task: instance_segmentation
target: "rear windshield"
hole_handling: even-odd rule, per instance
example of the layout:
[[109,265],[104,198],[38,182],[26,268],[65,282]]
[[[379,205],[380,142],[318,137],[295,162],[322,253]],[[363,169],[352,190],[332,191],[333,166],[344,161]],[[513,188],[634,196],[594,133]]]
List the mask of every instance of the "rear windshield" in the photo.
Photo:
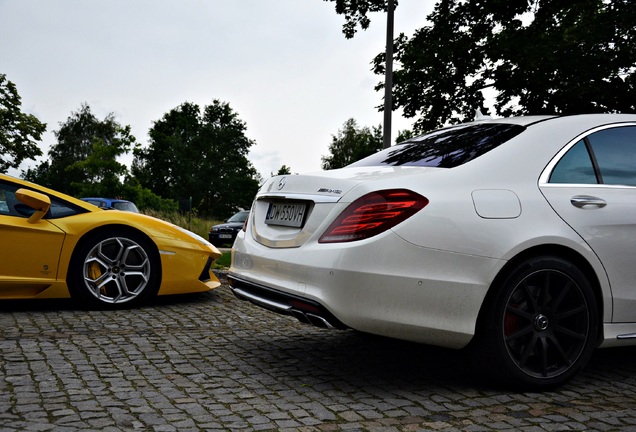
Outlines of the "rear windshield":
[[241,223],[246,221],[249,215],[249,211],[242,211],[240,212],[235,214],[230,218],[226,221],[229,222],[239,222]]
[[464,125],[441,129],[406,141],[397,145],[381,151],[354,163],[348,166],[419,166],[451,168],[461,165],[482,155],[511,139],[526,129],[523,125],[486,123],[482,124]]
[[115,201],[111,204],[113,208],[118,210],[134,212],[139,212],[139,211],[135,204],[131,202],[121,201]]

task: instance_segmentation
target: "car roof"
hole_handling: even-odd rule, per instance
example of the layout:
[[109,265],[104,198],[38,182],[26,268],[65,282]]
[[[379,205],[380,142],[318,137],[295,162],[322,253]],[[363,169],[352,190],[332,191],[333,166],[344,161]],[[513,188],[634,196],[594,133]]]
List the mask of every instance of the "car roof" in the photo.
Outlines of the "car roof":
[[130,202],[132,201],[121,199],[110,198],[94,197],[82,197],[81,200],[95,200],[113,202]]
[[82,200],[58,191],[46,187],[41,185],[6,174],[0,174],[0,180],[5,180],[26,188],[63,200],[80,207],[88,211],[101,211],[95,208],[95,206]]

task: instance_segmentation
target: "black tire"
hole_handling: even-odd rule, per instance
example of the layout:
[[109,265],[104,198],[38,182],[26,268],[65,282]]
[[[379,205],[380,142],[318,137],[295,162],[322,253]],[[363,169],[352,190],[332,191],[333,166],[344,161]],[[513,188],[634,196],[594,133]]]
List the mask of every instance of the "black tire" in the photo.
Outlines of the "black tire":
[[524,390],[550,390],[564,385],[583,368],[588,361],[596,345],[598,332],[598,307],[592,288],[584,273],[571,263],[558,257],[545,256],[531,259],[512,269],[503,279],[502,283],[495,287],[495,296],[491,297],[481,321],[477,343],[483,366],[487,368],[487,374],[509,387]]
[[71,296],[85,306],[93,308],[113,308],[138,305],[157,293],[161,280],[160,260],[155,246],[144,236],[133,231],[117,229],[99,232],[80,244],[74,254],[69,268],[67,280]]

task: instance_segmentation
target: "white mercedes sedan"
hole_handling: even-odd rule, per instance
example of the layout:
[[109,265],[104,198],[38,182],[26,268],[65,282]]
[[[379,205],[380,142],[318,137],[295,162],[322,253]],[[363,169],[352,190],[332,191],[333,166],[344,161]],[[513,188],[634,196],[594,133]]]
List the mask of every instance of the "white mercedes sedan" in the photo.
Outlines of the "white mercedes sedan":
[[524,389],[545,390],[563,385],[585,366],[594,348],[636,344],[636,115],[596,114],[565,116],[537,116],[478,121],[444,128],[393,146],[342,169],[303,175],[275,176],[264,183],[255,199],[249,219],[234,243],[229,278],[233,292],[239,298],[314,325],[342,328],[446,347],[476,349],[476,358],[495,376]]

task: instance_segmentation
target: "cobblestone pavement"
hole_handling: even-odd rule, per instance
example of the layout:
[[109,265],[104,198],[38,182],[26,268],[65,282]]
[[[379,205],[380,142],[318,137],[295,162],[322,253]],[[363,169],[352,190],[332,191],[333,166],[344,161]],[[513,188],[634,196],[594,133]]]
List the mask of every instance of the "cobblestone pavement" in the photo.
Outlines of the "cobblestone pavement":
[[362,335],[353,331],[332,331],[317,329],[265,311],[234,298],[226,285],[211,293],[158,299],[152,304],[138,309],[115,311],[83,311],[68,301],[24,302],[0,302],[0,431],[186,431],[213,430],[386,431],[489,431],[636,430],[636,348],[598,350],[587,369],[569,385],[559,391],[546,393],[512,393],[487,386],[465,371],[461,352]]

